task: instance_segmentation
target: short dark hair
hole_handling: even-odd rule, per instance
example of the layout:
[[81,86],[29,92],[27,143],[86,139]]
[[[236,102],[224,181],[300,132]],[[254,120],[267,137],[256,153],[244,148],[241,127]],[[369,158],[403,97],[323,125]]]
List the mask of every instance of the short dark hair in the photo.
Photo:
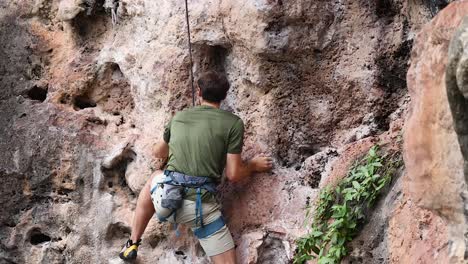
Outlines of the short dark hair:
[[225,75],[214,71],[207,71],[203,73],[198,77],[197,83],[201,91],[201,95],[203,99],[207,101],[212,102],[218,103],[225,99],[230,86],[228,81]]

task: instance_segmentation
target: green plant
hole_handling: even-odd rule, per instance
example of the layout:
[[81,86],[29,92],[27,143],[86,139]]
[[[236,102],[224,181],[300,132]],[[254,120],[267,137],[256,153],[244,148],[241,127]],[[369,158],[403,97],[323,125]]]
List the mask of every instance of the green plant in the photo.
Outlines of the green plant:
[[[378,146],[374,146],[369,151],[365,157],[354,165],[350,170],[346,178],[339,182],[335,188],[327,187],[321,190],[316,204],[314,213],[312,218],[311,229],[308,235],[297,240],[297,249],[294,261],[295,264],[300,264],[317,257],[319,264],[337,263],[348,253],[346,244],[354,238],[358,233],[359,229],[365,221],[366,213],[374,203],[382,189],[390,183],[393,175],[398,168],[402,166],[401,155],[397,152],[380,156]],[[308,207],[306,214],[306,218],[310,217],[311,211]]]

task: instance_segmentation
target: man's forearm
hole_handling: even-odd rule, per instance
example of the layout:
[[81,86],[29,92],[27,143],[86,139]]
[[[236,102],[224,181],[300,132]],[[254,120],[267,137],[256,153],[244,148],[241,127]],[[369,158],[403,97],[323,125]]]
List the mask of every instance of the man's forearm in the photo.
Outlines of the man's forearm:
[[250,160],[243,162],[239,175],[239,180],[242,180],[251,176],[255,171],[255,164],[251,161],[253,160]]
[[242,161],[242,162],[238,168],[238,172],[234,174],[234,177],[230,180],[236,182],[241,181],[246,179],[256,172],[256,166],[254,161],[250,160],[246,161]]
[[243,161],[240,154],[228,154],[227,158],[226,171],[227,176],[230,181],[240,181],[250,176],[254,173],[259,172],[265,172],[270,170],[272,166],[272,162],[271,158],[258,156],[251,159],[247,161]]

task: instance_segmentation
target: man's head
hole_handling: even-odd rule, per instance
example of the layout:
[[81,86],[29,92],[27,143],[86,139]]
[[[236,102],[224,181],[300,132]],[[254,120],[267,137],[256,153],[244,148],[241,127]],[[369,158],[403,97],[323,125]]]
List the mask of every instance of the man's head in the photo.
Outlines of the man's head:
[[229,89],[229,83],[225,75],[214,71],[208,71],[201,74],[197,81],[199,89],[199,95],[206,101],[215,103],[219,103],[226,98],[227,93]]

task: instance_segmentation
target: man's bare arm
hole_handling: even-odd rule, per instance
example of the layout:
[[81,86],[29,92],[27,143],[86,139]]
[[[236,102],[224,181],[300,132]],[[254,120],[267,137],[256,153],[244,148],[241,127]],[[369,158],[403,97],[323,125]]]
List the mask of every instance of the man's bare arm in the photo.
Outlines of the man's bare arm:
[[256,172],[266,172],[272,169],[272,158],[263,156],[258,156],[246,162],[242,161],[241,154],[227,154],[226,171],[226,175],[229,181],[236,182],[243,180],[251,175]]

